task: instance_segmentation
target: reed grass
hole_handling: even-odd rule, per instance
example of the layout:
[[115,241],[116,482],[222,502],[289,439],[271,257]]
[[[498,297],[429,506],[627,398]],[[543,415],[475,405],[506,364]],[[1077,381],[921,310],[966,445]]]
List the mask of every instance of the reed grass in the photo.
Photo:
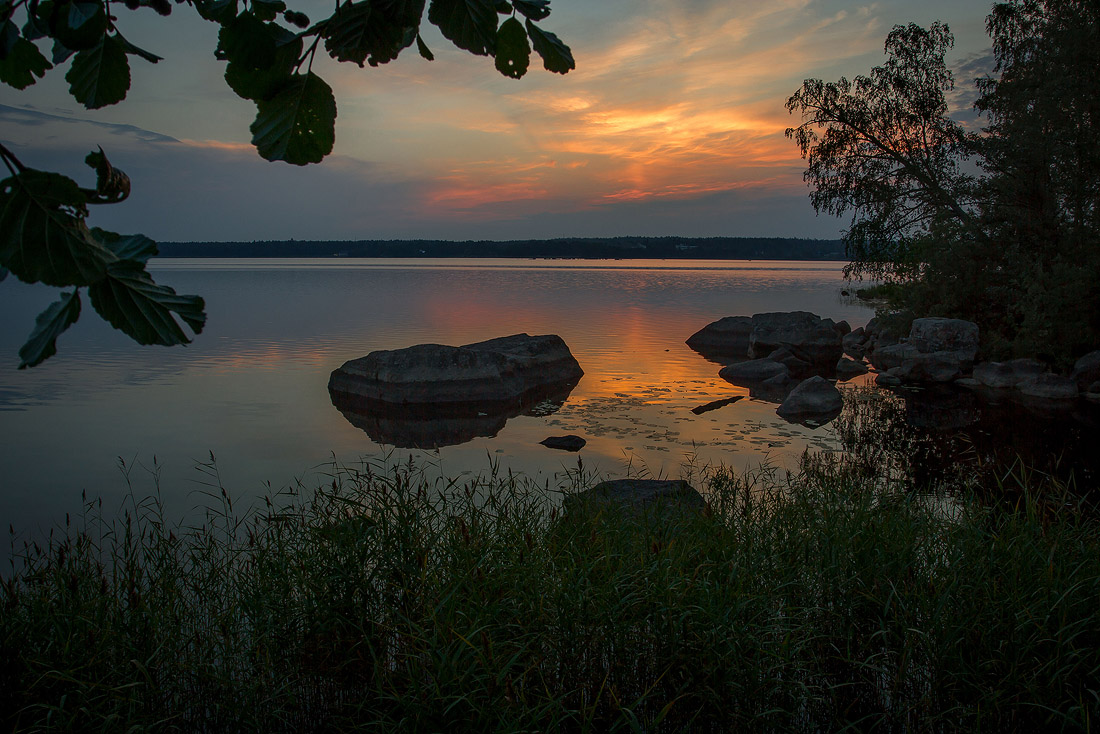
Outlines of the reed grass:
[[0,585],[0,713],[13,731],[715,731],[829,731],[1090,730],[1100,715],[1100,532],[1094,518],[1072,504],[1053,505],[1023,492],[1015,505],[981,503],[964,491],[929,496],[881,479],[848,456],[807,455],[799,472],[710,470],[696,480],[710,503],[705,513],[631,518],[609,511],[560,514],[561,495],[585,484],[579,473],[555,487],[491,471],[485,476],[433,483],[408,464],[333,467],[328,485],[277,494],[254,512],[237,512],[210,464],[215,508],[191,528],[171,525],[156,499],[134,504],[117,519],[105,519],[98,503],[44,544],[21,546]]

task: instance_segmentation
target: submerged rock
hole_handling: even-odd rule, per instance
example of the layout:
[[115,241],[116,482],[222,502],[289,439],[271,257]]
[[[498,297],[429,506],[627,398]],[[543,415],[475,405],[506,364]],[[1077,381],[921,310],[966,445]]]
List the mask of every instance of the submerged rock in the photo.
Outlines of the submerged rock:
[[578,451],[586,445],[586,440],[579,436],[570,434],[564,436],[548,437],[539,443],[549,448],[574,452]]
[[713,401],[703,405],[698,406],[692,409],[693,414],[698,415],[721,408],[741,400],[744,396],[736,396],[728,398]]

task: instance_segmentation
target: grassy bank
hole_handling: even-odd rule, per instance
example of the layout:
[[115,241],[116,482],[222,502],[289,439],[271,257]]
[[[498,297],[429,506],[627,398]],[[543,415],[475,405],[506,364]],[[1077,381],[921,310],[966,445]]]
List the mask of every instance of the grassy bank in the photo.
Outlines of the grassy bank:
[[321,730],[416,731],[832,731],[848,726],[893,731],[1087,729],[1100,717],[1100,527],[1078,510],[1023,495],[1014,507],[977,502],[961,492],[948,499],[891,490],[853,461],[810,457],[798,475],[763,471],[749,477],[711,471],[703,482],[711,507],[704,515],[638,525],[607,514],[562,518],[555,489],[498,476],[430,486],[409,466],[337,469],[324,489],[278,496],[260,511],[238,519],[228,501],[197,529],[169,528],[151,501],[108,523],[94,507],[46,547],[23,548],[0,588],[0,706],[6,727],[18,730],[298,731]]

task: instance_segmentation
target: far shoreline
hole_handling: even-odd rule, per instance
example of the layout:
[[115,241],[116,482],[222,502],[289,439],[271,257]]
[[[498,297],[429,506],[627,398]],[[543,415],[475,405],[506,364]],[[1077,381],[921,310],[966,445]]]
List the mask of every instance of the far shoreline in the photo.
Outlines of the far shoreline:
[[572,238],[517,240],[321,240],[311,241],[295,240],[164,242],[158,244],[159,256],[167,258],[276,258],[463,259],[572,259],[595,260],[778,260],[847,261],[842,240],[827,239],[730,237],[697,238],[681,237],[616,237],[612,238]]

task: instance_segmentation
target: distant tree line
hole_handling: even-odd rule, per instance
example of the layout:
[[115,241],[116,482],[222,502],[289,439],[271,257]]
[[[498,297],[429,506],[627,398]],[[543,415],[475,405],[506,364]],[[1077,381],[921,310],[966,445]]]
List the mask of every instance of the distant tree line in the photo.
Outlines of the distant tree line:
[[986,23],[993,45],[993,71],[975,82],[981,128],[966,127],[951,117],[946,98],[955,83],[943,57],[954,41],[945,24],[896,26],[885,40],[886,62],[866,75],[830,83],[811,78],[787,101],[788,110],[802,114],[801,124],[788,130],[808,162],[805,178],[812,188],[811,200],[819,212],[853,215],[844,237],[850,276],[893,283],[891,309],[896,316],[944,315],[970,319],[980,324],[987,357],[1043,356],[1064,366],[1083,353],[1100,347],[1100,4],[1093,0],[1012,0],[994,4]]
[[837,260],[845,258],[841,240],[786,238],[747,238],[617,237],[613,238],[566,238],[535,240],[477,240],[457,241],[433,240],[353,240],[218,242],[164,242],[159,244],[160,254],[167,257],[344,257],[369,258],[570,258],[593,259],[750,259]]

